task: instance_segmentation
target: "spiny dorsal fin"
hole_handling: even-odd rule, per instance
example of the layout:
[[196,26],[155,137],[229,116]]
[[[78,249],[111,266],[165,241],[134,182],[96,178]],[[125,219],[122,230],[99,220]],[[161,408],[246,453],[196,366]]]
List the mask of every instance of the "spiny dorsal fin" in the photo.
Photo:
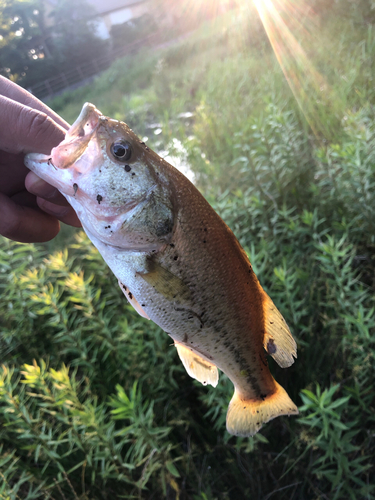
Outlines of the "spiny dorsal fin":
[[268,295],[264,292],[264,311],[265,333],[263,341],[264,347],[268,354],[272,356],[279,365],[284,368],[291,366],[294,362],[294,358],[297,358],[297,346],[295,341],[291,334],[290,330],[283,317],[274,304]]
[[147,319],[150,319],[146,312],[143,309],[128,288],[119,281],[118,282],[120,287],[122,291],[126,297],[129,302],[139,314],[141,316]]
[[195,351],[182,344],[175,341],[175,346],[179,356],[188,374],[193,378],[205,385],[209,384],[216,388],[218,381],[218,370],[216,366],[210,363],[197,354]]

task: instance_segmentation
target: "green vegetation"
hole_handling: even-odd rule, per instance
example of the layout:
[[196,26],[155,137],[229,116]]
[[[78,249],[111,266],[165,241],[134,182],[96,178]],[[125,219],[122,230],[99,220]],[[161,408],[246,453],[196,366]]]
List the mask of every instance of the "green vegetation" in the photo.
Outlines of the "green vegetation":
[[95,58],[108,56],[107,43],[95,35],[95,24],[92,20],[95,11],[91,5],[84,0],[58,0],[52,4],[39,0],[0,0],[0,48],[1,52],[0,67],[0,74],[12,80],[25,87],[29,87],[45,79],[54,77],[75,67]]
[[[307,123],[284,77],[254,12],[214,21],[177,46],[120,60],[90,86],[61,96],[49,103],[69,121],[74,121],[84,101],[91,101],[107,115],[127,121],[139,136],[148,136],[150,146],[177,156],[181,150],[194,171],[200,188],[245,247],[260,281],[284,315],[298,343],[298,360],[285,371],[270,360],[271,370],[300,408],[300,417],[279,418],[265,425],[253,439],[234,438],[225,432],[225,416],[233,385],[222,374],[217,388],[204,387],[187,376],[167,335],[137,314],[125,301],[114,277],[84,234],[70,231],[47,247],[0,241],[0,351],[3,364],[0,375],[0,499],[98,499],[113,498],[214,500],[219,499],[375,499],[375,310],[374,287],[375,265],[375,157],[373,67],[375,52],[375,31],[356,14],[331,11],[322,18],[314,44],[309,46],[308,58],[327,83],[308,95],[315,123]],[[301,44],[309,43],[308,31],[300,30]]]

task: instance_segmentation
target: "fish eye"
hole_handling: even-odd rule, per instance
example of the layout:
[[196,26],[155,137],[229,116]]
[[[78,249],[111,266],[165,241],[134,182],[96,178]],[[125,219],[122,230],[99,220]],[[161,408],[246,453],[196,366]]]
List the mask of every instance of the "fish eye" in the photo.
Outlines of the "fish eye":
[[122,162],[127,161],[130,159],[132,151],[131,150],[131,145],[126,141],[122,140],[118,140],[111,145],[110,150],[115,159]]

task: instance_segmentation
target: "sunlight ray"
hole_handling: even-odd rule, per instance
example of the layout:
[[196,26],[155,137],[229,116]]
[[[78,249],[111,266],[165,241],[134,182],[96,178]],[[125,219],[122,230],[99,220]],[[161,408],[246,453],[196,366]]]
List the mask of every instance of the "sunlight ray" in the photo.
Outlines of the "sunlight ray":
[[312,9],[302,1],[296,4],[288,0],[253,0],[258,12],[277,59],[288,83],[303,113],[313,132],[317,135],[329,133],[324,118],[325,114],[334,111],[328,86],[324,78],[314,67],[306,52],[303,48],[299,39],[304,39],[309,51],[313,49],[314,14]]

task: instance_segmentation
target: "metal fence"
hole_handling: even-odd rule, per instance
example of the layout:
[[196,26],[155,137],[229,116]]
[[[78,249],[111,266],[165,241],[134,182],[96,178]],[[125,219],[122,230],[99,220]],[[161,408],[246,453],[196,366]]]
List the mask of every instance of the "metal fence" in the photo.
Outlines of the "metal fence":
[[73,67],[68,71],[62,72],[53,77],[42,81],[28,88],[32,94],[41,99],[53,96],[62,92],[70,87],[75,85],[94,76],[108,68],[114,60],[129,54],[137,52],[143,48],[148,46],[152,46],[158,43],[161,38],[160,32],[156,32],[144,38],[136,41],[106,55],[99,58],[93,59],[81,65]]

